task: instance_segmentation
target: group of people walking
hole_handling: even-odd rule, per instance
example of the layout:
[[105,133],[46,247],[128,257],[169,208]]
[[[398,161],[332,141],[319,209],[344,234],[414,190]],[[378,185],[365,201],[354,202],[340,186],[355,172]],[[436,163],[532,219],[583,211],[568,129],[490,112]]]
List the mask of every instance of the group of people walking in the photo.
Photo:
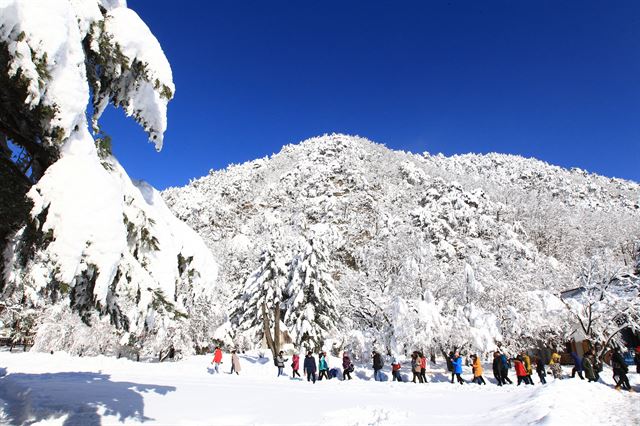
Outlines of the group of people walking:
[[[514,383],[509,377],[509,369],[514,368],[518,384],[534,385],[533,376],[534,368],[541,384],[546,384],[547,366],[542,357],[536,356],[532,358],[524,351],[511,358],[505,353],[496,350],[493,355],[492,367],[497,386],[501,386]],[[312,351],[308,351],[304,358],[302,368],[308,382],[314,383],[323,379],[329,380],[340,376],[340,369],[329,367],[327,353],[319,351],[317,361]],[[587,351],[581,359],[576,352],[570,353],[574,363],[570,377],[577,376],[584,381],[585,375],[588,382],[598,382],[602,365],[592,351]],[[616,388],[630,390],[631,388],[627,375],[628,369],[623,357],[618,349],[613,349],[611,356],[611,364]],[[413,351],[410,363],[413,383],[428,383],[427,374],[427,359],[421,351]],[[463,374],[463,359],[458,351],[452,351],[447,354],[443,352],[451,377],[450,382],[464,384]],[[480,358],[475,354],[471,354],[470,359],[473,376],[471,382],[480,385],[487,385],[483,375],[483,368]],[[374,350],[371,355],[374,381],[383,381],[384,358],[379,352]],[[563,379],[559,353],[553,353],[549,360],[548,368],[555,379]],[[342,380],[351,380],[355,368],[348,353],[344,352],[342,358]],[[404,382],[401,364],[394,356],[391,361],[392,381]],[[289,359],[284,357],[284,352],[280,351],[274,360],[278,377],[284,375],[285,364]],[[291,379],[298,378],[302,380],[300,373],[300,356],[293,353],[291,365]],[[234,349],[231,354],[231,374],[241,372],[240,361],[237,353]],[[222,350],[216,346],[212,362],[215,373],[219,373],[219,366],[222,362]],[[431,361],[435,361],[434,354]]]

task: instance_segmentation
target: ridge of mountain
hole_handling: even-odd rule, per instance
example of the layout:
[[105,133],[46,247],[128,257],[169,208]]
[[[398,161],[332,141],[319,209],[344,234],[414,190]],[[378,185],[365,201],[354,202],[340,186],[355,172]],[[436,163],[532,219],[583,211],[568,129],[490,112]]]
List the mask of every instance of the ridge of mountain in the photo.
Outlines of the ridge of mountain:
[[[525,302],[505,293],[515,286],[535,299],[538,291],[554,294],[576,285],[576,276],[582,266],[596,256],[610,267],[626,268],[633,263],[634,244],[640,239],[640,185],[634,182],[591,174],[578,169],[567,170],[538,160],[503,154],[445,156],[394,151],[361,137],[333,134],[312,138],[295,145],[287,145],[277,154],[209,173],[181,188],[169,188],[161,193],[172,212],[199,233],[220,263],[219,292],[220,310],[232,299],[250,272],[257,267],[260,253],[271,246],[286,252],[306,239],[321,238],[330,251],[330,271],[344,303],[340,306],[345,320],[358,329],[377,328],[353,312],[374,312],[372,323],[382,320],[397,297],[410,301],[424,298],[427,291],[454,311],[462,299],[486,307],[501,299],[506,309],[498,313],[502,342],[515,338],[515,330],[524,330],[512,310],[524,309]],[[471,281],[479,283],[483,291],[475,291]]]

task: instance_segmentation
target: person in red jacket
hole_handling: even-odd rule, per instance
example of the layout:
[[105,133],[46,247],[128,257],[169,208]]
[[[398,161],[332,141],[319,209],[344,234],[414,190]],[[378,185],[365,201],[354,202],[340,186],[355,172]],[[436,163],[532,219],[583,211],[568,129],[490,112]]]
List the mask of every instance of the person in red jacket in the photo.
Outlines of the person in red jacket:
[[516,372],[517,378],[517,383],[518,387],[523,381],[526,384],[533,384],[532,382],[530,383],[528,377],[528,373],[523,361],[521,357],[519,356],[514,359],[514,367]]
[[291,363],[292,369],[292,379],[296,377],[296,374],[300,379],[301,377],[298,370],[299,370],[299,355],[295,353],[292,357],[292,365]]
[[428,381],[426,377],[426,373],[427,359],[422,352],[419,352],[418,354],[420,358],[420,366],[421,370],[420,375],[421,378],[423,383],[428,383]]
[[401,367],[401,363],[394,358],[393,359],[391,364],[392,370],[392,377],[393,377],[392,381],[404,382],[403,381],[400,373]]
[[219,373],[219,366],[222,362],[222,352],[221,350],[217,345],[214,351],[214,357],[212,361],[213,366],[214,364],[214,369],[217,374]]

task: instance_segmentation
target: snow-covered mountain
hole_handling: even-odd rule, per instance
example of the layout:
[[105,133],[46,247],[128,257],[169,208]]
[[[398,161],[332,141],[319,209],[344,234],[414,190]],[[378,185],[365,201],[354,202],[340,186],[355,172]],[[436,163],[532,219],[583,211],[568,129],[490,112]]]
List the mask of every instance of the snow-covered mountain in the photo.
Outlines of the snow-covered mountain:
[[[339,293],[340,328],[333,336],[354,346],[368,341],[396,348],[427,340],[486,349],[497,341],[507,344],[559,335],[561,327],[548,319],[564,307],[557,296],[561,290],[576,287],[582,266],[598,260],[606,270],[629,270],[634,260],[634,245],[640,238],[640,184],[591,174],[578,169],[567,170],[532,159],[502,154],[446,156],[395,151],[362,138],[333,133],[284,147],[279,154],[212,172],[182,188],[169,188],[162,194],[172,211],[200,234],[221,264],[219,309],[228,313],[227,304],[241,293],[245,279],[259,267],[262,251],[281,252],[285,260],[307,241],[320,239],[330,252],[327,269]],[[230,339],[240,339],[232,324],[225,327]]]

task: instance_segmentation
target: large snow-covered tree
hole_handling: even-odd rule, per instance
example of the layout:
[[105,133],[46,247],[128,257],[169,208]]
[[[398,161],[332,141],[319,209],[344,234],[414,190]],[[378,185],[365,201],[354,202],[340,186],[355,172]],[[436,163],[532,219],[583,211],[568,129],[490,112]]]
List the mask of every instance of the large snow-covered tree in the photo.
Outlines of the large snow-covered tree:
[[305,243],[303,247],[291,263],[290,279],[286,291],[287,296],[285,322],[297,346],[305,346],[311,349],[320,349],[324,341],[338,326],[339,320],[337,306],[339,302],[336,290],[328,270],[329,260],[329,255],[321,239],[313,238]]
[[[8,229],[1,229],[4,244],[0,293],[7,306],[27,306],[43,312],[50,305],[62,305],[55,315],[41,315],[34,344],[38,348],[54,345],[51,349],[80,348],[86,333],[47,335],[58,329],[48,322],[69,314],[78,315],[84,326],[106,324],[95,336],[105,342],[137,342],[149,348],[170,344],[171,338],[165,331],[170,328],[184,330],[179,349],[192,352],[194,344],[207,339],[205,327],[189,327],[190,318],[204,313],[192,310],[195,297],[209,301],[217,270],[209,251],[198,236],[170,213],[157,191],[143,182],[132,181],[111,153],[109,139],[99,130],[99,117],[109,103],[122,109],[142,126],[158,150],[162,147],[167,105],[175,90],[170,66],[155,36],[124,0],[0,0],[0,147],[3,173],[22,183],[12,193],[0,192],[11,203],[0,203],[1,215],[13,218]],[[93,104],[91,127],[87,121],[88,105]],[[0,318],[6,326],[8,318]]]
[[280,350],[281,336],[282,313],[284,308],[284,293],[288,279],[289,271],[284,255],[274,249],[268,249],[263,252],[260,258],[260,265],[247,279],[236,295],[231,314],[231,322],[240,332],[249,334],[254,341],[259,341],[263,339],[275,357]]
[[590,259],[583,264],[576,278],[577,287],[564,293],[561,297],[567,309],[567,317],[569,322],[573,327],[568,327],[568,332],[572,334],[576,333],[582,337],[586,338],[606,349],[611,343],[622,344],[620,332],[627,328],[640,333],[640,282],[634,274],[617,269],[604,252]]

